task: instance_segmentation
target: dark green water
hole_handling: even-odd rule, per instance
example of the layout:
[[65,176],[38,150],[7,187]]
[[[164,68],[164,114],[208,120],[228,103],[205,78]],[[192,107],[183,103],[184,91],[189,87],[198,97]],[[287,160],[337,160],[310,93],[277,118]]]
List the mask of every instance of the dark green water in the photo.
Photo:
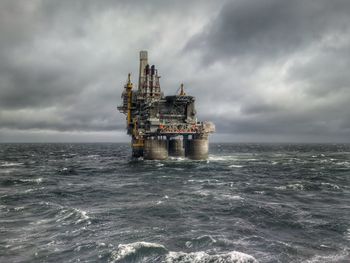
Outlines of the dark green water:
[[213,262],[350,262],[350,145],[254,144],[212,144],[210,150],[209,161],[191,161],[182,159],[163,161],[130,161],[129,145],[123,144],[0,144],[0,262]]

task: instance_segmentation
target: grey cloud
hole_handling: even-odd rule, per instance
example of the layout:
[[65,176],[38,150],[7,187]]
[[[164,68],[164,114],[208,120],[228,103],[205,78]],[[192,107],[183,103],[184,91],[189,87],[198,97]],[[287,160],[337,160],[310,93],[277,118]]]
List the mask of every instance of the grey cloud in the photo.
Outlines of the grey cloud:
[[[191,4],[184,1],[173,2],[157,1],[150,2],[140,1],[92,1],[88,0],[58,1],[5,1],[0,2],[0,33],[2,37],[0,48],[0,128],[24,129],[46,129],[64,131],[100,131],[120,129],[124,126],[124,117],[116,109],[127,72],[132,68],[137,69],[138,51],[154,44],[145,42],[160,41],[161,35],[155,30],[149,29],[147,22],[153,27],[159,24],[158,19],[165,16],[176,18],[181,10],[182,15],[191,13]],[[127,28],[127,21],[131,24],[135,23],[133,28]],[[190,9],[183,9],[184,5]],[[143,42],[139,44],[141,37]]]
[[232,141],[239,137],[254,141],[271,136],[287,139],[314,138],[346,141],[350,132],[349,105],[350,98],[348,69],[350,65],[350,18],[350,3],[344,0],[326,1],[235,0],[217,3],[212,1],[95,1],[91,0],[31,1],[5,1],[0,2],[0,33],[2,37],[0,44],[0,135],[10,136],[12,130],[18,137],[27,132],[37,138],[35,134],[62,134],[61,139],[70,133],[88,132],[92,134],[101,134],[124,131],[125,116],[117,112],[116,107],[120,102],[120,94],[128,72],[133,72],[133,80],[136,85],[138,65],[138,50],[148,49],[151,63],[156,64],[162,77],[161,82],[163,91],[167,94],[174,94],[180,83],[184,81],[186,91],[197,98],[198,119],[214,121],[217,127],[217,135],[230,134]]
[[[350,77],[349,73],[350,63],[350,40],[348,33],[341,39],[337,38],[333,40],[337,46],[325,46],[318,50],[317,55],[310,59],[295,62],[290,69],[286,80],[291,83],[295,82],[296,84],[304,83],[304,92],[316,97],[326,97],[332,94],[344,91],[350,96]],[[342,44],[336,42],[340,41],[346,42]]]
[[205,60],[210,62],[227,58],[236,58],[243,57],[259,61],[283,58],[321,39],[330,33],[334,34],[336,32],[340,34],[346,33],[349,26],[350,19],[348,15],[350,8],[350,2],[345,0],[337,0],[333,1],[321,0],[310,0],[306,1],[302,0],[289,1],[271,0],[239,0],[235,1],[228,1],[219,14],[208,26],[206,30],[199,34],[189,41],[187,48],[188,50],[198,49],[203,52]]

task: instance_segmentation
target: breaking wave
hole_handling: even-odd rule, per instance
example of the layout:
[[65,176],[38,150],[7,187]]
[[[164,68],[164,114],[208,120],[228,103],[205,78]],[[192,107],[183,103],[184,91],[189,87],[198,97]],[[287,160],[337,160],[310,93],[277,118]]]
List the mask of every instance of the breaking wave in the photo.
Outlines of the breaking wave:
[[1,162],[0,167],[7,167],[20,166],[24,164],[25,163],[19,162],[8,162],[4,161],[6,162]]
[[205,252],[200,251],[200,252],[185,253],[181,252],[169,252],[166,258],[165,262],[168,263],[257,263],[258,261],[253,257],[247,254],[240,252],[234,251],[226,253],[210,255]]
[[[189,253],[169,251],[163,245],[155,243],[145,242],[134,242],[136,243],[122,244],[118,245],[117,250],[111,253],[110,262],[152,262],[175,263],[257,263],[258,261],[252,256],[241,252],[233,251],[227,253],[215,254],[210,254],[204,251],[192,252]],[[216,241],[210,237],[209,238],[212,243]],[[206,239],[207,236],[203,237],[199,239]]]

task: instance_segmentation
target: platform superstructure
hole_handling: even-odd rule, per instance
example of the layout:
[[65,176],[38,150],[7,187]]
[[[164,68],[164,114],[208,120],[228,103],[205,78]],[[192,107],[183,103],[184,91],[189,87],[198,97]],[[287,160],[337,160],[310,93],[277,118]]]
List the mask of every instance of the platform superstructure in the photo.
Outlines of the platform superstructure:
[[215,131],[215,127],[213,123],[207,121],[201,122],[197,121],[195,106],[195,98],[185,93],[183,84],[180,85],[179,92],[175,95],[165,96],[161,90],[158,72],[154,65],[149,65],[147,51],[140,51],[140,57],[138,87],[135,89],[131,81],[131,77],[130,72],[122,94],[122,105],[118,107],[118,110],[126,115],[127,129],[127,133],[131,136],[132,156],[137,158],[142,157],[145,159],[166,159],[170,156],[177,157],[186,157],[192,159],[206,159],[208,156],[208,136]]

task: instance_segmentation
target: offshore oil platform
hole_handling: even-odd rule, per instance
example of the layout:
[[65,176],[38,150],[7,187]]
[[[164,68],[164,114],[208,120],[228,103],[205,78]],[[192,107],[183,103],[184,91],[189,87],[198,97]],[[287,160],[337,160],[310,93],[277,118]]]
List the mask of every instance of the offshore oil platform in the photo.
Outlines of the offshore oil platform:
[[140,51],[139,77],[138,82],[138,89],[134,91],[130,72],[122,94],[122,105],[118,106],[118,110],[122,113],[126,115],[127,129],[127,134],[131,135],[132,156],[136,158],[142,157],[149,160],[162,160],[170,157],[186,157],[190,159],[200,160],[208,158],[208,135],[216,130],[213,122],[198,122],[196,117],[195,102],[195,98],[185,93],[183,84],[181,84],[178,94],[169,96],[164,96],[163,92],[161,91],[158,72],[154,65],[150,66],[148,63],[148,56],[147,51]]

